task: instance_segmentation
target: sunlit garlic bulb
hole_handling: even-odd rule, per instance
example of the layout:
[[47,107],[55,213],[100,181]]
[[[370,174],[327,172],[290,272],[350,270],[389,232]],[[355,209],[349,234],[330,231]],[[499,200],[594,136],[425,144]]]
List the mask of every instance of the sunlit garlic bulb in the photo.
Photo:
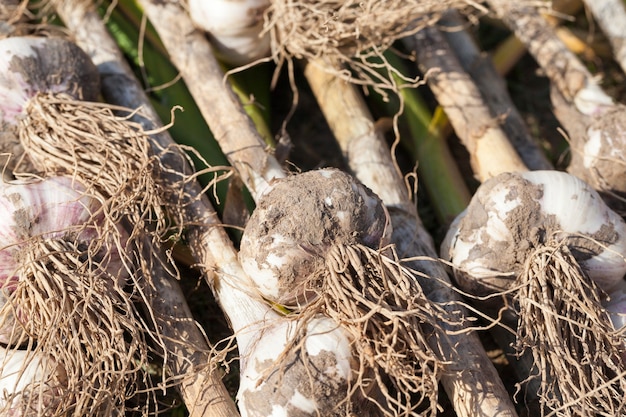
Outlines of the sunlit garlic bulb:
[[99,94],[99,78],[97,69],[86,53],[73,43],[65,39],[23,36],[0,39],[0,123],[16,124],[19,119],[24,113],[27,102],[37,93],[64,93],[77,99],[95,101]]
[[535,171],[531,172],[503,174],[487,181],[480,186],[467,208],[453,223],[443,243],[441,255],[453,263],[456,280],[463,289],[483,295],[507,289],[513,283],[533,249],[551,240],[564,242],[587,274],[605,291],[609,292],[621,283],[626,272],[626,225],[621,217],[607,207],[596,191],[584,182],[568,174],[555,171]]
[[226,62],[235,66],[247,64],[268,55],[270,50],[270,39],[269,34],[263,32],[264,22],[263,14],[270,4],[269,0],[188,0],[189,12],[195,25],[209,33],[217,55]]
[[341,415],[341,403],[346,397],[352,373],[353,360],[349,335],[331,319],[320,316],[308,322],[303,340],[293,340],[297,332],[298,321],[283,319],[270,324],[268,328],[260,330],[258,339],[250,344],[248,350],[242,353],[240,387],[237,397],[242,417],[299,416],[328,416]]
[[37,352],[0,347],[0,414],[9,417],[20,417],[44,415],[46,408],[55,402],[55,386],[65,383],[63,375],[59,368],[55,366],[52,360],[44,360]]
[[327,254],[334,245],[362,244],[377,250],[388,243],[391,229],[386,211],[379,198],[372,192],[347,174],[335,169],[326,169],[302,173],[276,182],[268,193],[260,200],[249,221],[241,241],[240,258],[244,270],[254,280],[263,296],[279,303],[289,304],[297,300],[302,302],[308,279],[317,279],[316,275],[325,268]]

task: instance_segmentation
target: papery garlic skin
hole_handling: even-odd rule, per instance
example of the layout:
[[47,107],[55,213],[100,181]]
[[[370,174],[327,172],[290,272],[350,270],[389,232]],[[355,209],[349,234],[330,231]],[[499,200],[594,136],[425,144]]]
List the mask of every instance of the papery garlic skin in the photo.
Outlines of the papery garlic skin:
[[11,37],[0,40],[0,121],[14,125],[23,114],[26,104],[31,97],[38,93],[63,93],[80,100],[96,101],[99,94],[99,77],[97,69],[85,52],[73,43],[67,40],[56,38],[26,37]]
[[307,323],[304,343],[299,350],[292,346],[285,351],[296,334],[298,321],[284,319],[268,324],[268,328],[260,330],[258,339],[250,345],[248,351],[242,352],[240,386],[237,397],[242,417],[281,417],[330,416],[340,412],[339,404],[346,399],[347,391],[352,372],[352,352],[348,334],[331,319],[319,315]]
[[325,268],[325,256],[333,245],[361,244],[376,249],[388,244],[391,231],[388,215],[380,199],[372,192],[347,174],[335,169],[324,169],[304,173],[276,181],[271,188],[259,201],[247,225],[241,240],[239,256],[243,269],[254,282],[263,296],[284,305],[288,305],[295,302],[304,303],[306,298],[307,279],[316,279],[315,274]]
[[227,63],[238,66],[253,62],[268,55],[270,50],[270,38],[269,33],[263,33],[264,23],[263,13],[270,4],[270,0],[188,0],[189,13],[194,24],[210,34],[217,55]]
[[621,217],[607,207],[596,191],[583,181],[568,174],[556,171],[535,171],[531,172],[502,174],[487,181],[480,186],[467,208],[455,221],[444,240],[441,256],[452,261],[456,278],[462,288],[484,295],[507,289],[520,271],[524,263],[534,248],[550,239],[565,242],[577,259],[580,265],[603,290],[609,292],[621,282],[626,272],[626,225]]

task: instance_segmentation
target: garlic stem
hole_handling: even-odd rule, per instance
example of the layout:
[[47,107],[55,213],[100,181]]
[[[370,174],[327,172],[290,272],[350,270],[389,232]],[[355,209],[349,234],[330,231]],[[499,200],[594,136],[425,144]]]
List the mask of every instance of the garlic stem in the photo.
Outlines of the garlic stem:
[[524,43],[539,65],[567,101],[574,104],[580,113],[587,115],[594,115],[602,112],[604,108],[612,106],[614,101],[603,92],[591,74],[575,55],[565,47],[555,34],[554,29],[540,14],[536,6],[527,0],[512,2],[505,0],[489,0],[489,3],[497,13],[500,18],[511,28],[519,39]]
[[187,14],[178,4],[166,3],[154,0],[139,0],[149,19],[154,22],[159,22],[155,27],[170,55],[171,60],[177,67],[193,95],[197,105],[231,164],[235,168],[254,197],[258,198],[269,185],[272,179],[284,177],[284,173],[278,161],[265,150],[265,144],[250,119],[245,113],[237,97],[224,81],[224,75],[215,57],[208,41],[199,30],[188,30],[193,26]]
[[479,49],[474,40],[463,27],[469,23],[462,19],[458,12],[450,11],[443,16],[439,24],[445,28],[441,32],[453,52],[457,57],[464,70],[468,73],[485,99],[494,117],[502,122],[502,129],[527,167],[532,170],[553,168],[543,152],[531,136],[526,125],[511,99],[503,79],[497,72],[490,58]]
[[504,172],[526,171],[527,168],[492,115],[482,96],[481,92],[471,78],[463,69],[440,32],[436,27],[427,27],[404,41],[410,50],[416,51],[419,63],[424,73],[429,73],[427,78],[428,84],[448,116],[457,134],[470,154],[472,168],[478,180],[482,181]]
[[[323,70],[323,62],[318,61],[307,64],[305,74],[322,110],[338,141],[351,168],[362,182],[380,196],[390,212],[393,228],[392,240],[396,245],[400,257],[425,256],[433,260],[437,258],[432,239],[422,226],[414,204],[410,199],[406,188],[381,135],[374,127],[374,123],[361,96],[357,93],[354,86]],[[474,332],[459,332],[458,328],[453,329],[444,323],[439,323],[443,329],[456,331],[443,337],[434,337],[431,342],[440,346],[448,361],[442,376],[442,383],[452,401],[458,416],[517,416],[515,409],[496,371]],[[431,301],[453,304],[455,310],[459,308],[453,301],[459,298],[445,285],[450,283],[450,279],[440,264],[433,261],[416,261],[409,264],[414,269],[423,272],[433,279],[417,279]],[[477,394],[481,399],[473,398]]]

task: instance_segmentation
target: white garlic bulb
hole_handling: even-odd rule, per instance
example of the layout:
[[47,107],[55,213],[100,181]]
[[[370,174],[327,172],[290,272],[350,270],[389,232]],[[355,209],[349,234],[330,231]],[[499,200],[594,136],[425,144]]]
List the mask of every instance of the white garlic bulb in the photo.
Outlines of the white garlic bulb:
[[188,0],[189,13],[194,24],[210,34],[217,56],[226,62],[233,65],[243,65],[267,56],[270,50],[270,35],[263,31],[264,25],[263,14],[270,4],[269,0]]
[[626,324],[626,281],[621,281],[608,295],[608,299],[603,302],[603,304],[607,311],[614,327],[617,330],[623,329]]
[[622,282],[626,269],[626,225],[621,217],[607,207],[596,191],[580,179],[566,173],[555,171],[535,171],[531,172],[502,174],[487,181],[480,186],[467,208],[453,223],[442,245],[441,256],[452,262],[456,279],[462,288],[475,294],[484,295],[507,289],[520,272],[526,260],[534,248],[551,240],[564,242],[589,276],[605,291],[609,292]]
[[59,383],[59,375],[54,375],[58,370],[51,360],[45,360],[38,354],[29,350],[9,349],[0,346],[0,413],[13,417],[20,417],[32,415],[42,415],[44,407],[48,406],[55,400],[54,385]]
[[624,143],[626,143],[626,105],[616,105],[600,114],[594,116],[587,129],[587,137],[585,143],[578,149],[573,145],[572,159],[568,171],[587,182],[599,192],[610,207],[622,215],[626,212],[626,157],[624,153]]
[[353,364],[350,339],[347,333],[330,318],[318,316],[307,323],[304,340],[296,340],[297,347],[290,345],[297,333],[298,321],[283,319],[275,322],[259,332],[259,338],[242,354],[240,386],[237,396],[242,417],[250,417],[329,416],[339,412],[341,402],[346,399]]

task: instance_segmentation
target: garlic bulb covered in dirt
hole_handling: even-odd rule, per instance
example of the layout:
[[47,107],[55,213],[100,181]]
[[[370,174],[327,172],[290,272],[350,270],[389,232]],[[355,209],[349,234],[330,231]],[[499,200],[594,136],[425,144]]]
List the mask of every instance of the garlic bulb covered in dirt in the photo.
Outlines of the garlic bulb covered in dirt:
[[[319,315],[307,323],[301,340],[297,339],[296,328],[299,324],[297,320],[277,320],[260,330],[258,339],[249,345],[248,351],[242,352],[240,385],[237,397],[242,417],[329,416],[345,415],[346,403],[346,394],[350,386],[354,364],[349,334],[330,319]],[[284,354],[283,369],[276,370],[275,365]]]
[[487,181],[480,186],[468,207],[453,223],[442,245],[442,257],[449,259],[453,264],[456,278],[460,286],[474,294],[485,294],[508,289],[522,269],[528,257],[535,248],[550,241],[564,241],[581,266],[603,290],[609,291],[621,282],[626,272],[626,224],[617,214],[608,208],[596,191],[582,181],[571,175],[555,171],[535,171],[531,172],[503,174]]
[[503,297],[495,297],[481,305],[490,312],[495,308],[515,315],[514,321],[506,325],[516,327],[515,347],[517,355],[529,354],[532,362],[525,383],[534,383],[543,416],[551,412],[565,416],[585,416],[610,415],[626,406],[626,379],[613,377],[626,373],[624,340],[614,329],[610,316],[602,303],[605,296],[623,285],[626,268],[626,225],[621,217],[607,207],[598,193],[583,181],[571,175],[555,171],[535,171],[520,173],[505,173],[484,182],[476,192],[467,208],[454,222],[442,245],[442,257],[451,261],[457,283],[467,293],[474,296],[505,295],[513,301],[505,303]]
[[285,305],[290,304],[306,295],[305,281],[324,268],[325,258],[333,246],[339,244],[361,244],[376,249],[387,244],[391,229],[385,209],[378,197],[347,174],[334,169],[307,172],[276,182],[268,193],[260,200],[249,221],[241,241],[240,258],[244,270],[255,282],[264,297]]
[[[18,128],[18,123],[23,120],[29,120],[29,104],[37,105],[43,96],[53,95],[76,100],[96,100],[99,95],[99,75],[97,69],[85,52],[73,43],[65,39],[27,36],[14,36],[0,40],[0,152],[12,156],[9,160],[11,169],[15,160],[19,160],[23,152],[19,137],[22,127]],[[51,121],[57,127],[63,125],[63,120],[55,115],[45,120],[48,125]],[[6,163],[6,155],[0,158],[0,164],[3,168]],[[37,116],[35,123],[42,124],[42,120]]]
[[95,101],[99,95],[99,77],[97,69],[86,53],[72,42],[58,38],[28,37],[10,37],[0,40],[0,119],[2,123],[16,124],[23,112],[29,99],[39,93],[67,94],[77,99]]
[[572,142],[572,159],[568,171],[592,185],[602,196],[610,207],[623,216],[626,214],[626,106],[619,103],[591,118],[587,127],[585,142],[580,144]]
[[264,25],[263,13],[270,5],[270,0],[188,0],[189,13],[194,24],[209,33],[217,55],[226,62],[233,65],[242,65],[250,63],[258,59],[268,56],[270,49],[270,35],[263,31]]

